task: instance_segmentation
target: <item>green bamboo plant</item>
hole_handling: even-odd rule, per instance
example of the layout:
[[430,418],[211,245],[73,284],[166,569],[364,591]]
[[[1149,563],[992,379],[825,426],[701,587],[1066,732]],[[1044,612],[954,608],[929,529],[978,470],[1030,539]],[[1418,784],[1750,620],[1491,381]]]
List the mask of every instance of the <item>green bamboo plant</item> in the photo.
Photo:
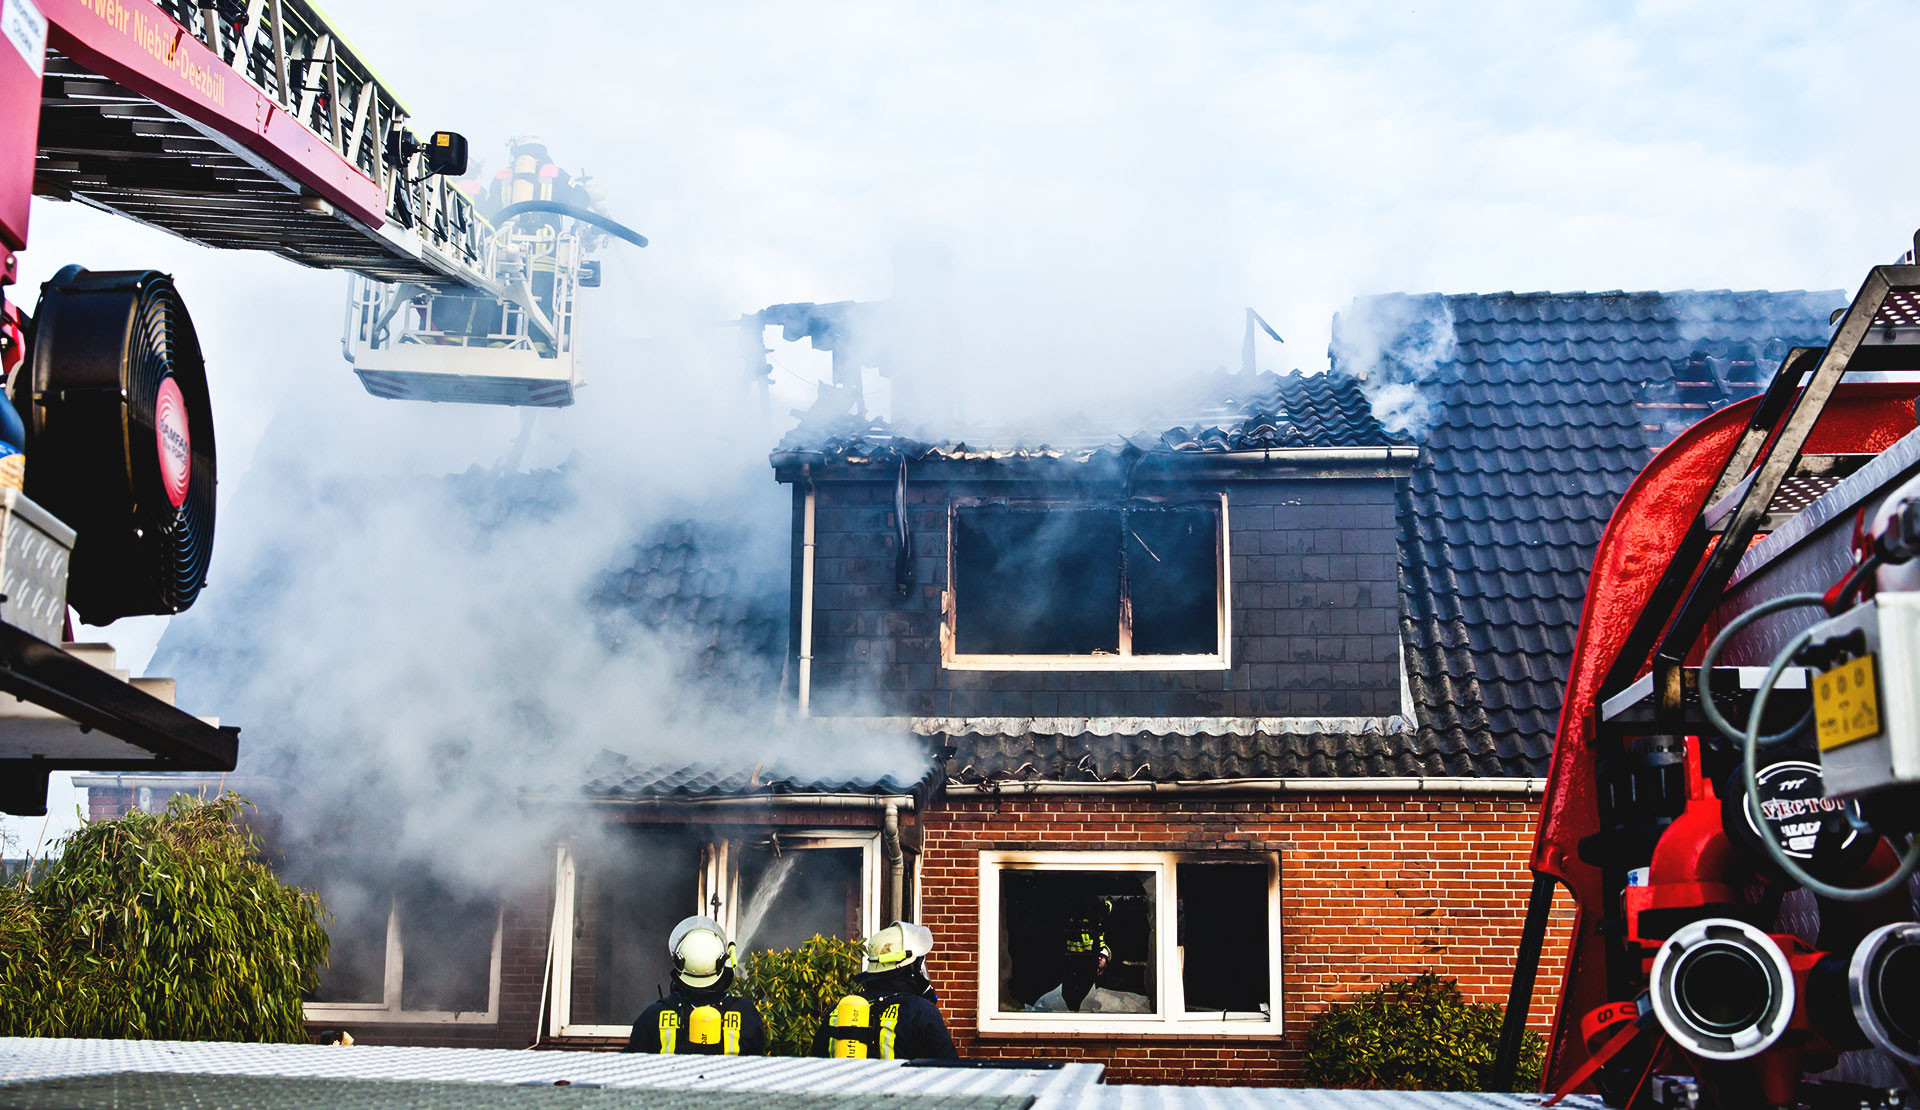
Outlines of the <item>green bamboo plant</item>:
[[753,999],[768,1029],[768,1056],[805,1056],[811,1053],[814,1033],[825,1016],[850,990],[852,977],[861,967],[865,943],[815,935],[795,949],[751,952],[741,971],[742,990]]
[[155,1039],[305,1042],[301,999],[317,985],[317,969],[328,957],[324,906],[316,894],[280,883],[262,860],[257,841],[237,820],[246,800],[228,792],[208,801],[176,796],[163,814],[135,812],[115,820],[92,822],[68,838],[58,858],[0,888],[0,1035]]

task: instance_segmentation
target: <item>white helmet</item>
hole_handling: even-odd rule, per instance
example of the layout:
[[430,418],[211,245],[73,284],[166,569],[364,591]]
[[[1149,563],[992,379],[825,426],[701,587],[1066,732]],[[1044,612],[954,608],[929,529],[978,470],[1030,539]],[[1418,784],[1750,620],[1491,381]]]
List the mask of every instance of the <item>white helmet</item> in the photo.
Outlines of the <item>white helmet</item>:
[[732,948],[721,926],[710,918],[696,915],[685,918],[674,928],[669,939],[669,948],[676,976],[691,987],[704,988],[713,986],[732,973]]
[[928,955],[933,947],[933,937],[930,930],[918,924],[897,920],[873,934],[867,944],[867,957],[871,966],[883,970],[906,966]]

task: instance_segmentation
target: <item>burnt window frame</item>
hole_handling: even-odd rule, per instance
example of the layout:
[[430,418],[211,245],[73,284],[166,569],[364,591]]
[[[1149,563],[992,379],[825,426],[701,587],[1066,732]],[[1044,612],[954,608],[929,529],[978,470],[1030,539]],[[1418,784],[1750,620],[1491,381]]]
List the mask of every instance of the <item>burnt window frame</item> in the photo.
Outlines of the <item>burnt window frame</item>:
[[[732,939],[736,934],[741,904],[751,892],[741,889],[740,855],[768,833],[777,837],[784,851],[853,850],[861,851],[860,918],[865,936],[878,930],[887,877],[882,859],[882,836],[878,829],[805,825],[743,826],[706,833],[695,875],[695,904],[684,911],[714,917]],[[582,858],[570,840],[556,844],[551,926],[554,945],[544,987],[552,1001],[542,1022],[547,1037],[628,1037],[632,1024],[606,1025],[574,1020],[574,962],[577,957],[575,937]],[[918,868],[913,869],[913,904],[919,905]],[[745,827],[758,828],[758,832],[743,834]]]
[[383,970],[383,1000],[379,1002],[303,1002],[303,1019],[310,1023],[341,1024],[373,1023],[382,1024],[497,1024],[499,1020],[505,901],[496,900],[495,923],[489,958],[487,1008],[483,1011],[411,1010],[402,1008],[402,995],[404,980],[405,938],[402,928],[399,897],[397,893],[389,895]]
[[[1281,902],[1281,853],[1276,847],[1256,851],[1220,852],[1017,849],[980,851],[976,879],[978,907],[976,1027],[983,1036],[1072,1035],[1248,1039],[1276,1039],[1284,1036],[1284,989]],[[1000,1010],[1001,916],[1000,875],[1006,870],[1135,871],[1154,875],[1155,1009],[1151,1014],[1089,1014]],[[1178,870],[1182,864],[1250,864],[1265,863],[1268,872],[1267,925],[1268,1012],[1187,1011],[1180,939]]]
[[[1065,670],[1166,671],[1231,669],[1232,611],[1229,497],[1225,491],[1178,496],[1044,497],[953,496],[949,497],[940,642],[942,667],[951,670]],[[1128,550],[1119,535],[1122,574],[1117,614],[1118,651],[1080,654],[961,653],[958,649],[958,623],[966,600],[959,596],[956,557],[958,517],[964,509],[987,506],[1027,511],[1116,509],[1123,512],[1134,507],[1174,508],[1207,507],[1216,513],[1215,578],[1216,623],[1215,651],[1202,654],[1135,654],[1132,647],[1130,578],[1126,573]]]

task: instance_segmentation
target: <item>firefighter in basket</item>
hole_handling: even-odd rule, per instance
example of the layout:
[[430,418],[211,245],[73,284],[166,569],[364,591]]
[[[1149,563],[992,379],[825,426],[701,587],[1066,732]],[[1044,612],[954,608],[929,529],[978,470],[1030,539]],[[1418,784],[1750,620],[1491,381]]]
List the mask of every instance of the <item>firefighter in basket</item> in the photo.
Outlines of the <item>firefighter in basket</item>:
[[681,921],[671,933],[668,945],[673,966],[672,991],[643,1011],[634,1025],[626,1051],[666,1054],[765,1055],[767,1037],[762,1019],[751,999],[727,992],[734,979],[733,948],[720,925],[705,916],[692,916]]
[[938,1000],[923,965],[934,944],[931,932],[921,925],[897,920],[876,933],[867,943],[867,970],[853,977],[853,992],[839,1001],[816,1033],[812,1055],[837,1058],[910,1059],[954,1059],[958,1056],[937,1004]]

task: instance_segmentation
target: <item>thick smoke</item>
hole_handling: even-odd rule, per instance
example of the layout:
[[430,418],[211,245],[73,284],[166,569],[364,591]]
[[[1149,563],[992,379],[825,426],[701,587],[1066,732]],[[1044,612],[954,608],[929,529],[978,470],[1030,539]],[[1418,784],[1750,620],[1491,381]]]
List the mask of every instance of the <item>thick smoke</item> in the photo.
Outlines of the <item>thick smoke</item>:
[[1423,437],[1433,417],[1433,409],[1441,400],[1440,369],[1454,356],[1456,345],[1452,315],[1444,299],[1437,295],[1391,295],[1361,298],[1336,317],[1329,353],[1336,367],[1361,379],[1375,415],[1388,430]]
[[316,366],[310,389],[287,402],[225,504],[208,591],[167,630],[151,669],[179,679],[181,702],[243,726],[241,776],[259,782],[291,842],[365,846],[349,853],[425,861],[447,880],[483,884],[539,859],[539,846],[557,831],[591,825],[570,808],[600,752],[616,752],[642,767],[700,763],[728,771],[789,768],[820,776],[918,778],[925,760],[905,737],[820,738],[781,716],[778,696],[786,617],[790,502],[766,463],[769,432],[735,362],[708,351],[719,331],[665,332],[646,357],[618,346],[596,350],[594,381],[574,410],[541,413],[386,402],[365,395],[344,367]]

